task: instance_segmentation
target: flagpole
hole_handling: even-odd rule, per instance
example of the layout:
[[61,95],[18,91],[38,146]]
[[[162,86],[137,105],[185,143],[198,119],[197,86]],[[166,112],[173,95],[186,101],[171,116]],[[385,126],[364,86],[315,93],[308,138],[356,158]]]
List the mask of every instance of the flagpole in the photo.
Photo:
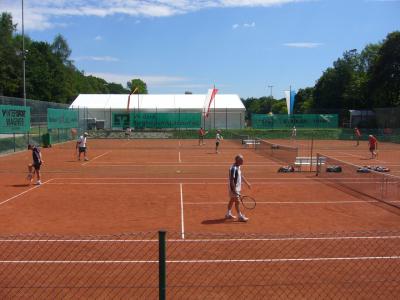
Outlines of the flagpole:
[[[289,110],[291,107],[291,86],[290,84],[289,91]],[[290,111],[289,115],[293,114],[292,113],[292,111]]]
[[[214,97],[214,129],[216,129],[216,110],[215,112],[216,106],[215,104],[216,100],[216,94]],[[215,89],[215,83],[213,89],[214,91]]]

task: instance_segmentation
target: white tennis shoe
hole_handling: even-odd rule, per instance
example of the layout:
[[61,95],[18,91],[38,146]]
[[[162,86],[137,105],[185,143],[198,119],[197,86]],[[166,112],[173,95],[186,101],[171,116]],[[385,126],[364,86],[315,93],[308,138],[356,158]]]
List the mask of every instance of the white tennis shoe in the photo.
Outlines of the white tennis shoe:
[[236,219],[236,216],[235,216],[231,214],[226,214],[225,217],[225,219]]
[[243,215],[239,217],[238,221],[242,222],[246,222],[250,219]]

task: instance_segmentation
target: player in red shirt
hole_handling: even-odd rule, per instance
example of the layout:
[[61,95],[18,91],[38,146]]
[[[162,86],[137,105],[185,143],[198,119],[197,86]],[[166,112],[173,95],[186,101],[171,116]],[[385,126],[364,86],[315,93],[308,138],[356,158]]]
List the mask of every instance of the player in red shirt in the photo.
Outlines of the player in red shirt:
[[206,144],[204,142],[204,136],[208,133],[202,128],[200,128],[199,132],[198,130],[199,138],[199,146]]
[[373,159],[377,157],[377,150],[378,144],[377,140],[373,135],[369,135],[368,139],[369,149],[370,153],[371,151],[371,159]]
[[356,141],[356,146],[359,146],[359,142],[361,137],[361,133],[359,129],[357,128],[359,127],[355,127],[354,130],[354,134]]

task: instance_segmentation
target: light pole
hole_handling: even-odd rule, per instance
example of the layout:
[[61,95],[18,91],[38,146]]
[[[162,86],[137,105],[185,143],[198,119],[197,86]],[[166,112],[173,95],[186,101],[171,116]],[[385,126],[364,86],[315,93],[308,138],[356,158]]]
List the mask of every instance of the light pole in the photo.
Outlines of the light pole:
[[272,88],[275,86],[271,85],[268,85],[268,88],[270,88],[270,96],[272,99]]
[[23,65],[23,92],[24,106],[26,106],[26,82],[25,78],[26,74],[25,75],[26,70],[25,66],[26,58],[24,38],[24,0],[20,0],[22,1],[22,47]]
[[268,88],[270,88],[270,114],[272,114],[272,88],[275,86],[271,85],[268,85]]

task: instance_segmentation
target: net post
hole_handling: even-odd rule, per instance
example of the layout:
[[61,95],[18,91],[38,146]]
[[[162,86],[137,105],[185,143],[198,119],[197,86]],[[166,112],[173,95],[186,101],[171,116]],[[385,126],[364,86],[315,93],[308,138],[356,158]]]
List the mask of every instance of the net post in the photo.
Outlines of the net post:
[[161,229],[158,233],[159,241],[159,299],[161,300],[165,300],[166,298],[166,231],[162,230]]
[[[312,172],[313,161],[312,159],[313,155],[314,141],[314,129],[312,132],[311,142],[310,157],[310,172]],[[318,163],[317,161],[317,165],[318,167]]]
[[318,176],[320,172],[320,155],[321,154],[317,153],[316,158],[317,158],[316,165],[316,176]]

